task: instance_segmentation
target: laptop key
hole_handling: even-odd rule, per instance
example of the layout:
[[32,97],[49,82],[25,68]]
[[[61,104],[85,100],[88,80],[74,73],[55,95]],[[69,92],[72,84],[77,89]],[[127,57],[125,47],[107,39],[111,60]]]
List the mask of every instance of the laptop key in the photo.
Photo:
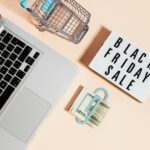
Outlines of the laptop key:
[[10,52],[12,52],[14,48],[15,47],[11,44],[10,44],[5,48]]
[[4,37],[6,34],[7,33],[6,30],[3,30],[0,34],[1,37]]
[[14,50],[14,51],[16,54],[20,54],[22,50],[21,48],[17,46]]
[[1,90],[0,88],[0,94],[3,92],[2,88]]
[[4,65],[9,68],[10,68],[13,62],[12,61],[8,59],[5,63]]
[[9,52],[5,50],[2,54],[3,57],[6,58],[11,54]]
[[0,58],[0,65],[2,65],[4,63],[5,59],[1,57]]
[[[0,77],[0,109],[2,108],[5,103],[12,94],[15,89],[19,84],[26,74],[35,60],[36,59],[39,57],[40,53],[36,51],[33,53],[33,57],[30,57],[29,55],[32,50],[32,48],[24,43],[25,42],[16,37],[13,37],[13,35],[5,30],[3,30],[0,34]],[[26,63],[24,62],[27,61]],[[22,64],[23,62],[23,66]]]
[[7,85],[7,83],[6,82],[2,80],[0,83],[0,88],[4,89]]
[[15,62],[13,65],[16,69],[19,69],[20,65],[21,67],[21,62],[19,62],[18,60],[16,61]]
[[0,72],[0,82],[1,80],[3,77],[3,76]]
[[29,64],[30,65],[32,65],[34,63],[34,59],[29,56],[26,60],[25,62]]
[[37,59],[40,54],[39,52],[36,52],[33,57],[35,59]]
[[13,53],[9,56],[9,58],[10,60],[15,61],[15,60],[17,57],[17,55]]
[[26,72],[30,69],[30,66],[28,64],[24,69],[25,73]]
[[9,33],[7,33],[5,37],[4,37],[2,41],[4,42],[2,43],[8,44],[10,40],[11,40],[13,36]]
[[21,80],[19,78],[15,77],[14,77],[10,83],[12,86],[17,87]]
[[12,76],[8,74],[6,74],[4,78],[5,81],[10,82],[10,81],[12,78]]
[[8,70],[6,67],[2,66],[1,70],[0,68],[0,73],[1,73],[5,75]]
[[16,76],[20,78],[21,80],[25,75],[25,73],[21,70],[19,70],[16,74]]
[[12,75],[13,75],[18,71],[13,67],[12,66],[8,72]]
[[4,45],[1,41],[0,43],[0,51],[3,51],[5,48],[6,47],[5,44]]
[[23,48],[25,47],[25,43],[24,43],[15,37],[14,37],[11,42],[13,45],[18,45]]
[[18,58],[18,61],[19,59],[22,63],[24,61],[29,54],[31,52],[32,48],[28,46],[25,47],[25,48]]
[[11,95],[15,89],[16,88],[14,88],[10,85],[8,85],[0,97],[0,110],[2,108],[8,99]]

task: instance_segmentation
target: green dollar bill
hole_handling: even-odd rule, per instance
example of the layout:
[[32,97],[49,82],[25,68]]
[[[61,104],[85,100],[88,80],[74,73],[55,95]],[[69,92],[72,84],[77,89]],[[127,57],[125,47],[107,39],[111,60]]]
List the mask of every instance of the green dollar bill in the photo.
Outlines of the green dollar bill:
[[[69,111],[75,116],[80,119],[82,120],[86,120],[85,119],[89,114],[96,104],[96,102],[92,104],[90,108],[86,112],[85,110],[91,101],[94,97],[95,95],[94,93],[90,93],[87,89],[83,89],[79,96],[77,98],[72,106]],[[93,127],[96,126],[98,126],[103,118],[106,114],[109,109],[109,108],[106,102],[104,101],[103,100],[95,112],[91,117],[89,121],[88,120],[87,124]]]
[[99,106],[95,113],[92,115],[88,123],[89,125],[93,127],[94,126],[99,126],[99,125],[106,114],[108,112],[109,108],[105,102],[103,101]]

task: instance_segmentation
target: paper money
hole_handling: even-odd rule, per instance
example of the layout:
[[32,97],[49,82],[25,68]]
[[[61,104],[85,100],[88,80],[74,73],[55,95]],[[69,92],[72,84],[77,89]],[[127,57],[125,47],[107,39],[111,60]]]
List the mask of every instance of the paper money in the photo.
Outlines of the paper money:
[[103,118],[106,114],[108,112],[109,108],[105,102],[104,101],[102,102],[101,103],[96,111],[91,117],[88,123],[89,125],[93,127],[94,126],[99,126],[99,125],[101,122]]
[[[72,106],[69,110],[73,115],[81,120],[85,120],[85,119],[89,114],[96,104],[96,102],[92,104],[88,110],[86,110],[87,107],[91,101],[96,95],[92,92],[90,92],[86,89],[84,88],[76,99]],[[105,115],[109,109],[108,105],[107,105],[106,101],[102,101],[97,109],[94,113],[90,118],[88,122],[86,123],[89,125],[93,127],[96,126],[98,126]]]

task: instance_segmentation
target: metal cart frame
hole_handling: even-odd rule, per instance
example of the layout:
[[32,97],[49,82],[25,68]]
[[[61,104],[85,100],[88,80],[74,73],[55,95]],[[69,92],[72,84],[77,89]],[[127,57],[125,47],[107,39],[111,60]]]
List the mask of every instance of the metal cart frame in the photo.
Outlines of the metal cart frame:
[[[37,27],[40,31],[44,31],[47,30],[68,40],[71,41],[76,44],[80,42],[88,30],[89,28],[88,24],[91,16],[90,13],[74,0],[36,0],[32,6],[31,8],[27,8],[28,11],[32,14],[34,18],[38,23]],[[49,5],[47,5],[46,10],[41,8],[46,5],[47,1],[49,1]],[[28,1],[26,0],[25,0],[26,2]]]

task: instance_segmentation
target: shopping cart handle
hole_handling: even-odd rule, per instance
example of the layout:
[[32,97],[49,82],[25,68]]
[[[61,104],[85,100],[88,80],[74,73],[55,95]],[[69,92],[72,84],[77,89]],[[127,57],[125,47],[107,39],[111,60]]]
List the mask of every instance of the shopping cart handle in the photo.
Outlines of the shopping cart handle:
[[22,0],[20,4],[23,8],[27,9],[28,8],[27,5],[28,0]]
[[44,11],[47,11],[49,8],[54,2],[54,0],[46,0],[45,4],[40,8]]

